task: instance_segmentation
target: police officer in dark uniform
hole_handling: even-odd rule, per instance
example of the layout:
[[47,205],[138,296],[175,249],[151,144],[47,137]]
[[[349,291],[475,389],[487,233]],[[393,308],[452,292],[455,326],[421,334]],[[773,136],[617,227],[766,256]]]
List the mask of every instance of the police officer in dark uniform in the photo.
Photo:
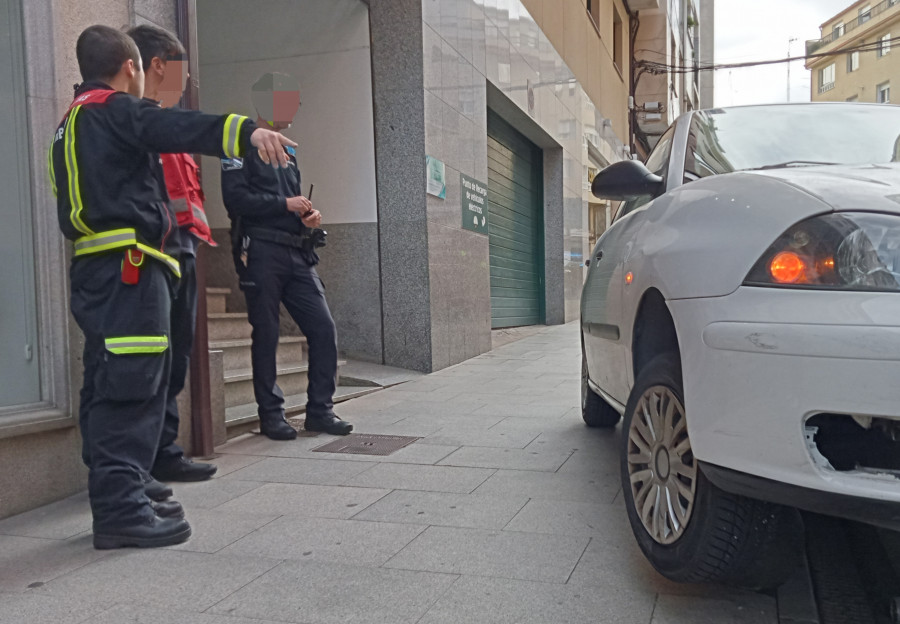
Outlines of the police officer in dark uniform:
[[180,543],[188,539],[192,529],[181,516],[160,517],[146,496],[142,476],[150,470],[160,437],[170,368],[169,327],[172,289],[181,272],[178,258],[171,255],[167,244],[176,220],[168,204],[158,152],[195,152],[236,158],[255,146],[271,161],[287,165],[282,146],[291,143],[278,133],[257,128],[255,123],[240,115],[212,116],[197,112],[166,110],[142,99],[143,75],[139,49],[126,34],[105,26],[91,26],[80,35],[75,50],[84,83],[76,90],[76,97],[54,135],[48,156],[51,181],[57,200],[59,223],[63,234],[75,243],[71,272],[71,310],[85,338],[81,417],[90,465],[89,486],[95,548],[156,547]]
[[[314,268],[319,259],[314,249],[325,233],[319,229],[321,216],[301,192],[301,178],[294,149],[288,146],[289,168],[273,169],[252,153],[242,158],[223,158],[221,181],[223,200],[231,218],[235,263],[247,304],[249,320],[253,328],[251,349],[254,389],[262,433],[272,439],[287,440],[296,438],[296,432],[284,419],[284,396],[277,384],[276,351],[279,339],[279,309],[282,302],[307,339],[309,350],[309,366],[305,429],[339,435],[349,434],[353,426],[334,415],[333,407],[338,360],[335,325],[325,299],[323,285]],[[299,106],[299,89],[295,80],[285,74],[265,74],[253,87],[253,101],[259,116],[257,123],[281,131],[289,127]]]

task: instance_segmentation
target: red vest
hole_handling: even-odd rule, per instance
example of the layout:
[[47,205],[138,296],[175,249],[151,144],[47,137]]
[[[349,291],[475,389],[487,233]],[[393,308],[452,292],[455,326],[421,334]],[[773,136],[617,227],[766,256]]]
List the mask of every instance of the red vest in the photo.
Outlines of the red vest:
[[205,199],[199,179],[199,168],[191,156],[187,154],[161,154],[166,184],[172,207],[176,214],[178,226],[188,229],[191,233],[212,246],[216,246],[211,234],[210,228],[203,207]]

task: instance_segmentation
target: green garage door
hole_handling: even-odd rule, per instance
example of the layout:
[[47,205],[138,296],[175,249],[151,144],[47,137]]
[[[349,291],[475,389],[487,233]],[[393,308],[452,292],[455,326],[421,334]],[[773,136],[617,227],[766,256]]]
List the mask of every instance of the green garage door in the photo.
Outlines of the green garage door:
[[542,151],[490,110],[488,120],[488,211],[492,316],[492,328],[498,328],[540,324],[544,322],[542,186]]

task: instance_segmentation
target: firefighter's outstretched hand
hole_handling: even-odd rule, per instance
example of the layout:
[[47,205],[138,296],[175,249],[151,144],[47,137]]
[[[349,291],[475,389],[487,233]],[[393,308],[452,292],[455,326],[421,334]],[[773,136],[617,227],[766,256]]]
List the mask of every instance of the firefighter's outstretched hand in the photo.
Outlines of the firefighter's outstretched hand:
[[260,157],[265,163],[277,167],[286,168],[289,162],[287,153],[285,152],[284,147],[296,147],[297,144],[278,132],[262,128],[257,128],[251,135],[251,144],[258,149]]

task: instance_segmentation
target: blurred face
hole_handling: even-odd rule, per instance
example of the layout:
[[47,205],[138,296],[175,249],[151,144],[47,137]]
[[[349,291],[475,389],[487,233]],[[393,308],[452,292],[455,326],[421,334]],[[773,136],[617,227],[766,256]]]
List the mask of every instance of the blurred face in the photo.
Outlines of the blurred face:
[[181,56],[171,56],[161,63],[162,76],[157,93],[158,98],[164,107],[170,107],[176,105],[180,100],[186,87],[189,76],[189,65],[187,59]]

